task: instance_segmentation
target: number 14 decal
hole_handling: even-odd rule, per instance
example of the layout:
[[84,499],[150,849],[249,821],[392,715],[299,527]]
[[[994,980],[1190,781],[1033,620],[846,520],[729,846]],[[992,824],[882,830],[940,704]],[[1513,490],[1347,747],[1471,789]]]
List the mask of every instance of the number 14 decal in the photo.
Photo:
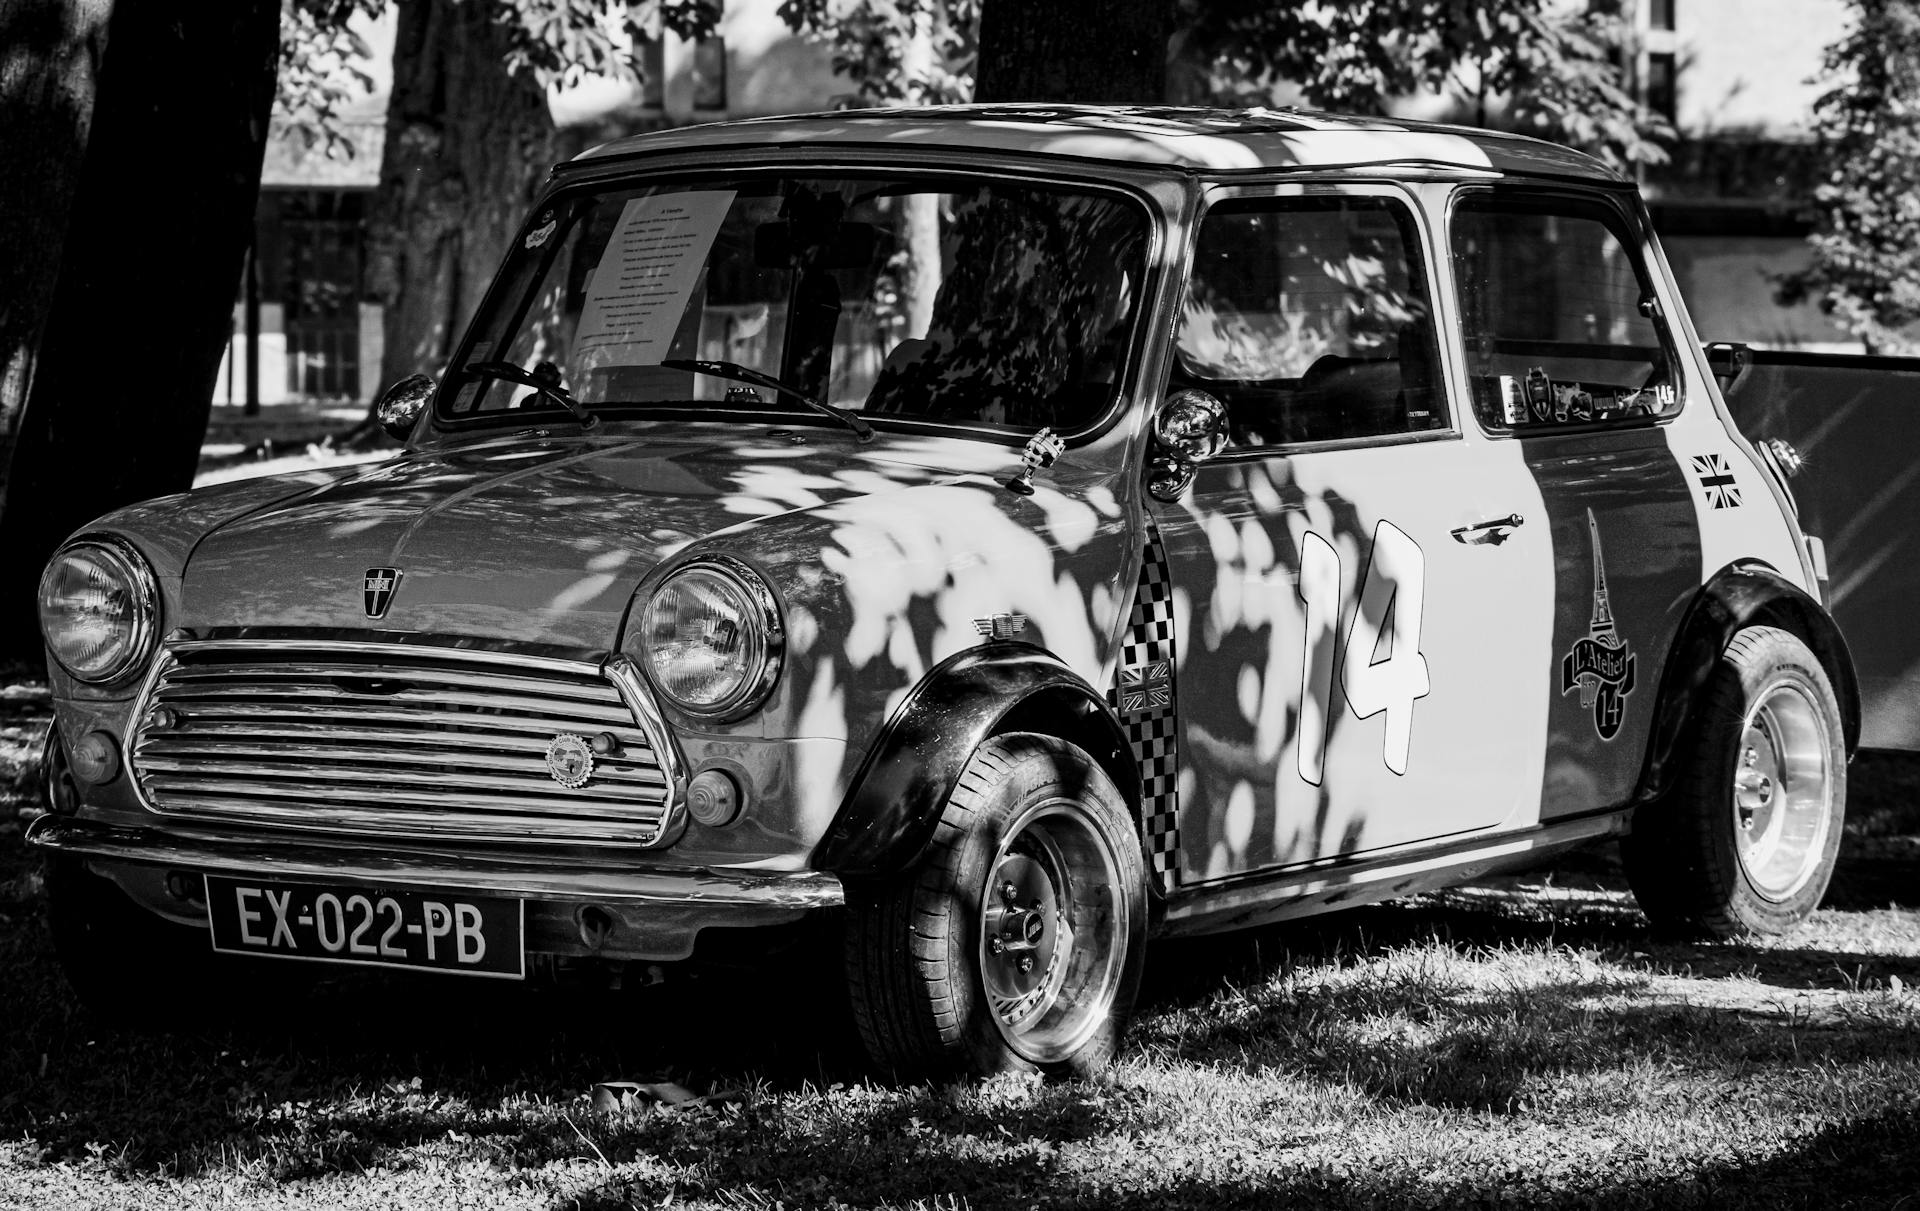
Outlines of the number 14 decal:
[[1384,519],[1376,527],[1372,549],[1342,645],[1335,649],[1341,620],[1343,576],[1338,551],[1321,535],[1308,531],[1301,542],[1298,593],[1305,605],[1303,666],[1297,760],[1300,777],[1314,786],[1322,783],[1336,663],[1344,698],[1358,720],[1384,713],[1383,761],[1397,776],[1407,773],[1414,702],[1430,692],[1428,666],[1419,648],[1424,592],[1424,554],[1411,537]]

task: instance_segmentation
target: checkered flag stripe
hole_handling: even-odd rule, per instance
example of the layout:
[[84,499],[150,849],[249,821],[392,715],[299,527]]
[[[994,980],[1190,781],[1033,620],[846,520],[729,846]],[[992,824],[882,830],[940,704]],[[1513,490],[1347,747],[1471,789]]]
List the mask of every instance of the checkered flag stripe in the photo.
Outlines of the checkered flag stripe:
[[1143,829],[1149,862],[1162,890],[1172,890],[1179,882],[1179,842],[1177,804],[1178,753],[1177,722],[1172,708],[1161,708],[1127,720],[1127,730],[1139,767],[1142,786]]
[[1139,770],[1142,787],[1143,832],[1154,877],[1163,891],[1171,891],[1179,883],[1179,846],[1177,796],[1179,757],[1176,705],[1172,673],[1175,653],[1171,583],[1165,553],[1154,522],[1149,517],[1141,571],[1120,653],[1111,699],[1119,713]]

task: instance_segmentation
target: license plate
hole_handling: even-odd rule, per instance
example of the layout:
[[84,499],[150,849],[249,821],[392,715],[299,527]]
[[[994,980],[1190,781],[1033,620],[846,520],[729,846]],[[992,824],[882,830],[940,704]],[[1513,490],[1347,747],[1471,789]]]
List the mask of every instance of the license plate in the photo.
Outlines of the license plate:
[[346,886],[226,878],[206,876],[207,902],[213,949],[218,952],[456,972],[514,979],[524,978],[524,907],[520,900]]

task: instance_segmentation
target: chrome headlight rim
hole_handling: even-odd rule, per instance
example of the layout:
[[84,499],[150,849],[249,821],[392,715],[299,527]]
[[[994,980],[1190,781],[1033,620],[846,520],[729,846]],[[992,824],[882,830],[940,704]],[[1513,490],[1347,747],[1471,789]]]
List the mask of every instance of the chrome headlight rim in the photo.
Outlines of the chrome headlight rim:
[[[703,724],[731,723],[750,714],[764,704],[779,680],[785,661],[785,627],[779,601],[764,576],[747,561],[723,554],[704,554],[679,562],[659,576],[643,596],[637,617],[638,633],[631,637],[627,646],[663,705],[676,713]],[[673,694],[655,663],[655,655],[647,634],[649,617],[659,596],[681,576],[696,571],[715,574],[739,590],[752,612],[759,627],[763,651],[758,669],[750,672],[735,690],[711,704],[687,702]]]
[[[86,533],[61,545],[43,570],[37,593],[43,642],[59,667],[76,680],[91,686],[109,686],[128,680],[148,663],[158,642],[160,598],[157,580],[146,559],[132,542],[110,533]],[[122,574],[134,598],[133,632],[122,655],[104,672],[88,673],[74,668],[65,660],[47,632],[44,607],[51,578],[60,562],[83,548],[97,551]]]

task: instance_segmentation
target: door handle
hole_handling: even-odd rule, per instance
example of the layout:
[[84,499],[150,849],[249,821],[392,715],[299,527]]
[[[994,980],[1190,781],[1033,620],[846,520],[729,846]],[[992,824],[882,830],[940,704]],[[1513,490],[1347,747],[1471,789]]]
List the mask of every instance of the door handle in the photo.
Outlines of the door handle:
[[1511,531],[1524,524],[1524,518],[1516,513],[1505,517],[1453,529],[1451,533],[1454,539],[1460,543],[1472,545],[1501,545],[1511,536]]

